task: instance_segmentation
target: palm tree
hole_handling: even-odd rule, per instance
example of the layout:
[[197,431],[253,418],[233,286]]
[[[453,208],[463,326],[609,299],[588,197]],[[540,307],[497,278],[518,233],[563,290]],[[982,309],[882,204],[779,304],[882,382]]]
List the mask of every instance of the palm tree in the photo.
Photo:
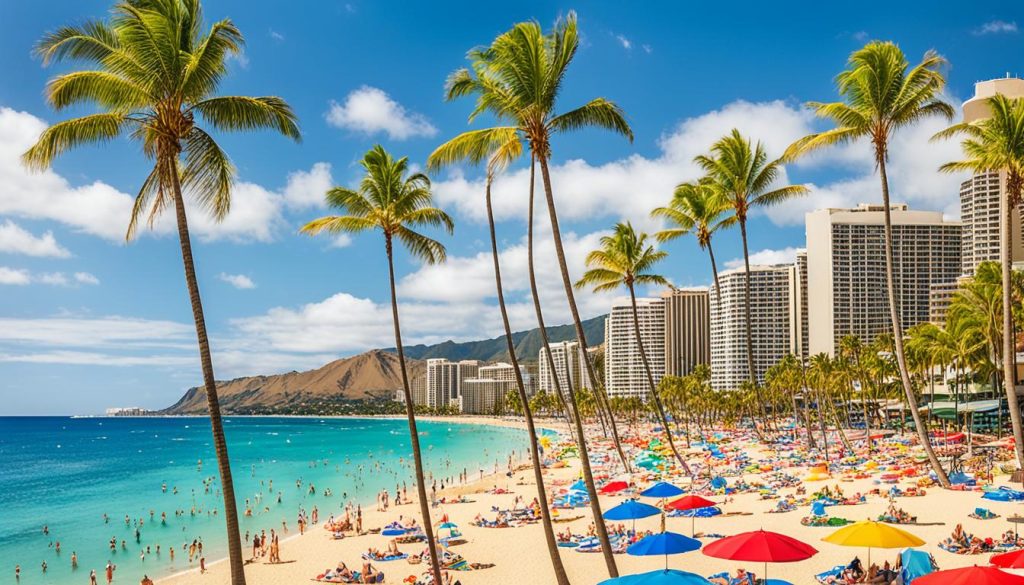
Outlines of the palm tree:
[[434,582],[441,583],[441,575],[431,521],[413,402],[402,343],[394,268],[394,240],[404,245],[414,257],[428,264],[441,263],[447,258],[443,244],[417,231],[421,227],[442,228],[450,234],[454,228],[453,220],[443,211],[433,206],[429,179],[421,173],[409,174],[408,158],[395,159],[379,144],[366,153],[361,162],[365,174],[357,191],[339,186],[331,189],[326,194],[327,205],[345,214],[321,217],[306,224],[300,231],[310,235],[326,232],[331,234],[358,233],[379,229],[383,235],[387,259],[395,340],[400,367],[415,467],[418,496]]
[[[587,343],[575,302],[558,226],[548,165],[553,135],[589,127],[603,127],[632,138],[632,132],[621,111],[615,104],[602,98],[597,98],[578,108],[561,114],[555,114],[556,101],[568,67],[579,47],[575,13],[570,12],[551,35],[545,35],[537,22],[525,22],[498,36],[490,46],[470,51],[471,68],[458,70],[448,80],[447,99],[477,95],[477,105],[470,119],[486,112],[508,125],[481,131],[513,131],[528,145],[531,156],[531,194],[534,164],[540,163],[554,242],[566,296],[573,319],[578,341],[598,407],[608,415],[613,439],[624,467],[629,471],[629,464],[622,449],[614,419],[587,352]],[[581,427],[577,422],[577,433],[584,473],[602,551],[610,576],[619,576],[600,511]],[[536,307],[538,303],[532,262],[530,262],[531,286]],[[530,197],[530,255],[532,260],[532,221],[533,201]],[[539,322],[542,333],[546,334],[545,325]],[[578,411],[572,414],[579,421]],[[579,408],[572,399],[573,408]]]
[[736,215],[726,215],[731,206],[729,202],[715,186],[708,181],[699,181],[695,183],[681,183],[675,188],[672,199],[668,206],[654,209],[651,213],[652,217],[665,219],[672,226],[654,234],[658,242],[667,242],[687,234],[692,234],[696,237],[699,248],[708,250],[717,296],[720,289],[718,273],[712,246],[712,236],[718,230],[730,227],[736,222]]
[[1015,342],[1012,334],[1014,322],[1013,318],[1011,233],[1013,213],[1020,207],[1024,193],[1024,99],[1011,99],[999,94],[988,99],[990,116],[973,122],[958,124],[941,133],[936,137],[965,136],[961,144],[967,159],[946,164],[939,168],[945,172],[970,171],[976,173],[995,171],[1005,174],[1005,198],[1002,202],[1002,242],[1001,251],[1002,291],[1002,345],[1002,374],[1015,441],[1015,447],[1019,465],[1024,468],[1024,432],[1016,389]]
[[946,61],[933,51],[927,52],[921,63],[911,68],[901,49],[895,43],[872,41],[849,56],[848,68],[836,77],[838,90],[844,101],[831,103],[809,103],[817,115],[835,121],[836,128],[802,138],[788,148],[784,158],[789,160],[824,147],[852,142],[864,138],[870,140],[881,183],[885,231],[886,278],[894,347],[901,381],[922,446],[942,486],[949,486],[948,478],[932,448],[914,396],[905,354],[897,293],[894,285],[891,210],[887,168],[890,140],[894,132],[931,116],[942,116],[950,120],[954,113],[952,107],[938,98],[946,82],[940,70]]
[[658,394],[651,368],[641,335],[635,290],[635,285],[668,285],[668,281],[662,276],[651,271],[656,264],[667,256],[666,252],[657,250],[647,243],[647,234],[642,232],[638,234],[629,222],[619,222],[615,227],[612,235],[600,238],[601,248],[588,253],[586,264],[590,267],[576,284],[577,289],[590,285],[595,292],[611,291],[625,285],[630,294],[634,328],[634,334],[649,385],[650,394],[663,427],[667,441],[681,468],[688,472],[688,465],[676,448],[664,409]]
[[847,335],[840,339],[839,349],[841,354],[847,362],[851,388],[855,380],[859,386],[860,398],[862,410],[862,415],[865,427],[865,439],[868,453],[870,454],[872,447],[870,416],[867,404],[869,391],[864,375],[864,371],[861,362],[861,358],[864,348],[860,337],[853,335]]
[[140,0],[115,4],[109,21],[89,21],[80,25],[63,27],[45,36],[35,49],[44,62],[77,61],[94,68],[59,74],[47,83],[46,100],[57,109],[94,104],[100,112],[60,122],[48,128],[22,157],[25,164],[34,169],[48,168],[57,156],[75,147],[126,137],[141,143],[143,153],[154,165],[139,189],[129,222],[125,239],[132,240],[144,215],[151,225],[170,204],[174,207],[187,288],[193,313],[224,505],[232,583],[241,585],[245,580],[234,490],[201,297],[195,271],[183,191],[193,196],[201,209],[220,221],[229,213],[235,170],[227,155],[200,122],[213,129],[225,131],[275,130],[298,141],[301,134],[290,106],[279,97],[216,96],[216,92],[226,72],[226,58],[241,51],[243,35],[229,19],[221,20],[205,30],[198,0]]
[[[543,478],[541,456],[530,403],[524,385],[516,352],[504,297],[492,204],[492,194],[491,190],[494,174],[504,168],[522,153],[522,144],[515,131],[507,129],[503,132],[490,132],[483,141],[473,131],[457,137],[437,148],[428,159],[428,168],[434,170],[459,160],[467,160],[478,164],[486,158],[488,165],[485,186],[485,198],[498,302],[505,332],[506,347],[514,372],[516,384],[529,436],[532,462],[546,541],[557,583],[565,585],[569,583],[560,555],[554,531]],[[534,397],[541,399],[544,391]],[[537,404],[544,405],[543,400],[538,400]]]
[[759,141],[755,146],[736,129],[712,145],[709,155],[696,156],[695,161],[708,175],[708,180],[732,208],[732,219],[739,224],[743,248],[745,272],[745,316],[748,376],[755,389],[759,394],[757,375],[754,366],[750,288],[751,284],[747,229],[747,221],[750,210],[757,207],[768,207],[808,193],[807,187],[800,185],[777,186],[777,182],[783,169],[780,160],[770,160],[764,147]]

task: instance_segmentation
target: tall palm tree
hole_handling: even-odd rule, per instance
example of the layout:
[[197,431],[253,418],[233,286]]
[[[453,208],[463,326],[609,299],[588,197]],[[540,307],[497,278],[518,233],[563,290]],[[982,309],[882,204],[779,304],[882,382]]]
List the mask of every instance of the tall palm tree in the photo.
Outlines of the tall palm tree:
[[[615,104],[602,98],[597,98],[578,108],[561,114],[555,114],[556,102],[568,67],[579,47],[575,13],[570,12],[551,34],[546,36],[537,22],[522,22],[496,38],[490,46],[470,51],[471,68],[456,71],[449,77],[447,99],[476,95],[478,103],[470,119],[486,112],[508,125],[489,130],[512,129],[528,145],[531,158],[531,179],[534,164],[540,164],[556,253],[565,291],[580,348],[598,407],[608,415],[614,443],[624,466],[628,471],[629,465],[622,448],[614,418],[587,352],[587,342],[575,302],[558,226],[548,165],[553,135],[589,127],[607,128],[632,139],[632,132],[621,111]],[[580,443],[584,474],[606,565],[611,576],[619,576],[600,511],[586,453],[581,426],[577,423],[577,439]],[[532,259],[532,219],[533,201],[530,197],[530,250]],[[546,333],[544,325],[539,323],[542,332]]]
[[[562,585],[569,583],[560,555],[554,531],[543,478],[541,457],[530,401],[527,395],[521,374],[504,297],[492,202],[492,186],[494,175],[520,156],[522,149],[522,143],[515,130],[507,128],[503,131],[487,132],[485,139],[480,139],[478,131],[463,134],[438,147],[428,159],[428,169],[435,170],[457,161],[466,160],[473,163],[487,162],[487,173],[485,183],[485,198],[498,302],[505,332],[506,347],[514,372],[516,384],[528,431],[534,473],[546,542],[556,582]],[[544,401],[537,401],[540,406]],[[540,399],[542,394],[534,397]]]
[[717,296],[720,289],[718,273],[712,246],[712,236],[718,230],[730,227],[736,222],[736,216],[727,214],[731,206],[729,202],[717,188],[710,181],[700,181],[693,183],[680,183],[674,190],[672,199],[668,206],[654,209],[651,213],[652,217],[665,219],[671,226],[654,234],[658,242],[666,242],[687,234],[692,234],[696,237],[699,248],[708,250]]
[[894,285],[891,210],[887,169],[890,141],[893,133],[928,117],[939,116],[951,119],[954,113],[952,107],[938,98],[946,82],[941,71],[946,61],[933,51],[927,52],[920,64],[911,68],[902,50],[895,43],[872,41],[849,56],[848,67],[835,78],[842,101],[831,103],[809,103],[818,116],[831,119],[837,124],[836,128],[802,138],[789,147],[785,155],[787,161],[825,147],[853,142],[865,138],[870,141],[881,182],[885,239],[886,278],[894,347],[901,381],[922,446],[941,485],[949,486],[948,478],[933,450],[919,412],[906,361],[897,293]]
[[441,263],[447,258],[443,244],[417,231],[422,227],[442,228],[449,234],[453,232],[454,223],[447,213],[433,206],[429,179],[421,173],[409,174],[408,158],[395,159],[379,144],[366,153],[361,162],[365,174],[357,190],[340,187],[331,188],[326,195],[327,205],[343,214],[321,217],[306,224],[300,231],[310,235],[326,232],[332,234],[357,233],[378,230],[383,234],[387,259],[395,340],[400,367],[414,461],[419,502],[434,582],[441,583],[441,576],[426,490],[420,445],[402,341],[394,269],[394,245],[396,240],[406,248],[412,256],[428,264]]
[[225,59],[242,51],[243,35],[230,20],[220,20],[205,30],[199,0],[138,0],[114,5],[110,19],[65,26],[45,36],[35,48],[45,63],[68,61],[83,63],[87,68],[57,75],[47,84],[46,99],[56,110],[83,105],[97,107],[99,112],[60,122],[48,128],[23,156],[24,164],[35,169],[48,168],[57,156],[75,147],[126,137],[141,144],[143,154],[154,164],[140,188],[129,220],[126,239],[132,240],[144,215],[151,225],[167,207],[173,204],[188,293],[193,314],[223,497],[232,583],[239,585],[245,582],[236,504],[211,355],[192,251],[184,198],[186,190],[201,209],[220,221],[229,213],[235,170],[227,155],[200,122],[212,129],[226,131],[275,130],[298,141],[301,135],[291,106],[279,97],[217,96],[216,91],[227,72]]
[[676,448],[664,409],[658,393],[641,334],[635,289],[635,285],[668,285],[668,281],[661,275],[652,272],[653,266],[666,257],[666,252],[657,250],[647,242],[648,235],[642,232],[637,233],[629,222],[619,222],[615,227],[612,235],[604,236],[600,239],[601,248],[590,252],[586,259],[588,269],[576,284],[576,288],[592,287],[594,292],[613,291],[624,285],[629,290],[634,328],[634,334],[649,385],[649,392],[663,428],[667,441],[681,468],[688,472],[688,465]]
[[713,144],[708,155],[696,156],[695,161],[707,174],[709,181],[729,203],[734,221],[739,225],[743,248],[745,272],[745,318],[748,377],[758,393],[757,376],[754,366],[750,288],[751,284],[747,229],[748,214],[754,208],[772,206],[807,193],[807,187],[802,185],[777,185],[782,169],[781,160],[770,160],[762,142],[754,145],[737,130],[733,130]]
[[1016,389],[1015,345],[1013,336],[1012,257],[1011,249],[1013,213],[1020,208],[1024,195],[1024,99],[1011,99],[999,94],[988,99],[990,116],[973,122],[958,124],[941,133],[937,137],[964,135],[961,145],[967,159],[946,164],[939,168],[946,172],[970,171],[976,173],[997,171],[1005,175],[1005,196],[1002,202],[1002,242],[1000,259],[1002,275],[1002,329],[1005,333],[1002,340],[1002,373],[1015,440],[1015,447],[1019,465],[1024,468],[1024,432]]

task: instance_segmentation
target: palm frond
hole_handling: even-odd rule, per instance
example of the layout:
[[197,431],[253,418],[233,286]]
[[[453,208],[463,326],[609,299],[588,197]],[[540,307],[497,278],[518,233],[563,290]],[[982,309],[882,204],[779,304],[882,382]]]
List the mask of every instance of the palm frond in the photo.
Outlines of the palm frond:
[[625,114],[619,106],[603,98],[597,98],[582,106],[554,117],[548,123],[549,128],[557,132],[573,131],[591,127],[597,127],[607,129],[627,137],[632,142],[634,133],[625,118]]
[[119,113],[101,113],[81,117],[56,123],[45,130],[34,145],[22,155],[22,162],[31,169],[38,169],[48,168],[56,157],[69,149],[86,144],[107,142],[121,135],[132,121],[126,115]]
[[222,96],[205,99],[194,104],[190,109],[199,112],[213,128],[224,130],[240,130],[273,129],[296,141],[301,141],[301,134],[297,122],[297,118],[289,104],[279,97],[273,96],[258,97],[238,96]]

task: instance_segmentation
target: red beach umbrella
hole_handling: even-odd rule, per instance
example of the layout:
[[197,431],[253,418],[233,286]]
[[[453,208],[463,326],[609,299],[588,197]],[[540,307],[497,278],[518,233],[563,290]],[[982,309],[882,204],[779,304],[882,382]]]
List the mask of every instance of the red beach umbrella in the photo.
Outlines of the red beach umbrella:
[[709,507],[716,505],[716,503],[699,496],[693,495],[687,495],[672,501],[666,504],[666,508],[683,511],[688,510]]
[[1016,569],[1024,568],[1024,549],[993,555],[990,559],[991,564],[1001,568]]
[[974,566],[964,568],[939,571],[914,579],[914,585],[1024,585],[1024,577],[1011,574],[994,567],[984,567]]
[[619,492],[624,490],[628,488],[628,484],[623,481],[614,481],[607,484],[598,491],[603,494],[611,494]]
[[702,550],[705,555],[724,559],[765,563],[765,574],[763,578],[767,579],[767,562],[796,562],[810,558],[818,552],[815,548],[801,541],[785,535],[769,531],[757,530],[723,538],[705,546]]
[[[686,495],[666,504],[666,508],[671,509],[684,511],[710,507],[715,505],[715,503],[702,497],[693,495]],[[695,516],[691,516],[691,536],[695,536]]]

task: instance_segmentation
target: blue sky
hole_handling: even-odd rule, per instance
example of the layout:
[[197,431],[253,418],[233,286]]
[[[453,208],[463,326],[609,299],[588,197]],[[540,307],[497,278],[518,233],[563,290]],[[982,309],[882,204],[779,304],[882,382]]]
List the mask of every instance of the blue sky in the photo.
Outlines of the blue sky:
[[[897,41],[913,60],[932,47],[950,59],[948,99],[955,104],[970,96],[976,81],[1024,71],[1024,11],[1017,2],[939,3],[922,12],[901,3],[863,2],[857,11],[814,3],[639,3],[633,4],[520,2],[483,8],[478,3],[272,2],[207,0],[206,19],[232,18],[247,37],[246,53],[233,61],[222,93],[283,96],[300,116],[304,139],[299,145],[269,134],[217,136],[239,169],[232,215],[220,226],[193,213],[195,250],[218,378],[310,368],[332,359],[392,343],[382,242],[375,234],[340,241],[297,236],[298,226],[322,213],[322,192],[332,184],[355,185],[361,155],[376,142],[420,165],[437,144],[465,129],[471,104],[443,102],[444,78],[463,64],[466,50],[489,41],[516,21],[533,18],[547,25],[569,10],[577,9],[583,42],[562,95],[563,110],[601,95],[623,106],[636,133],[635,143],[596,130],[558,138],[554,146],[553,181],[574,274],[603,231],[623,217],[652,231],[648,210],[667,201],[674,184],[697,177],[690,160],[733,126],[766,144],[774,155],[802,134],[823,127],[800,104],[834,98],[833,78],[850,52],[871,38]],[[106,15],[108,1],[52,0],[46,3],[6,2],[0,7],[0,56],[5,67],[0,97],[0,414],[95,413],[109,406],[165,407],[200,379],[177,241],[165,221],[126,246],[123,241],[127,205],[148,169],[133,145],[121,142],[66,154],[49,173],[28,174],[16,160],[47,124],[87,110],[54,113],[42,100],[45,81],[65,66],[45,70],[30,49],[43,33],[63,24]],[[401,256],[397,262],[408,343],[487,338],[501,333],[493,296],[479,172],[457,168],[434,177],[436,198],[458,221],[447,266],[424,268]],[[867,145],[852,145],[788,167],[788,180],[812,185],[812,196],[752,218],[751,247],[757,261],[787,260],[803,242],[802,214],[813,208],[879,200]],[[958,216],[957,177],[937,175],[937,165],[958,155],[956,144],[929,144],[927,138],[944,124],[933,120],[896,137],[892,161],[893,199]],[[514,325],[518,330],[534,326],[525,283],[525,169],[515,167],[497,181],[496,203]],[[707,259],[690,240],[672,244],[662,269],[677,285],[702,285],[711,281]],[[551,323],[567,321],[545,225],[540,225],[540,275]],[[738,233],[726,232],[714,242],[723,265],[740,257]],[[605,312],[614,296],[580,295],[586,317]]]

